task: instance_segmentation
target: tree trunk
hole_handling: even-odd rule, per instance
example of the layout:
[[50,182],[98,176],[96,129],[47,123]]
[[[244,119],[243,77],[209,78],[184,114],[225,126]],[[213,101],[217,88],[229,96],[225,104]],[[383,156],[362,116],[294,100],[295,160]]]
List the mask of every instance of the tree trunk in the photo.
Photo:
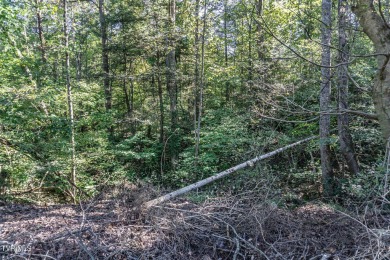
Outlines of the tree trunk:
[[248,24],[249,22],[248,35],[248,80],[250,88],[250,91],[253,91],[253,72],[252,47],[252,19],[249,19]]
[[228,13],[227,6],[227,0],[224,0],[224,57],[226,74],[225,85],[225,98],[226,102],[228,102],[230,98],[230,93],[228,77],[227,71],[228,63],[228,48],[227,29],[227,17]]
[[123,91],[125,99],[125,102],[127,110],[127,116],[130,117],[132,113],[132,106],[130,100],[128,91],[127,86],[127,58],[126,53],[123,54],[124,70],[123,85]]
[[[132,117],[131,131],[133,135],[136,133],[137,129],[137,125],[136,122],[138,122],[134,120],[133,111],[134,113],[134,84],[133,79],[134,78],[130,77],[130,85],[129,102],[129,115],[131,119]],[[131,62],[130,64],[130,69],[131,67]]]
[[203,9],[204,7],[203,22],[202,40],[201,45],[201,65],[199,91],[199,92],[198,114],[197,119],[196,138],[196,146],[195,155],[197,159],[199,152],[200,141],[201,125],[202,116],[203,100],[203,94],[205,79],[204,72],[205,72],[204,68],[205,60],[204,62],[205,54],[205,42],[206,26],[207,4],[207,0],[204,0],[204,4]]
[[[264,53],[262,49],[263,47],[264,39],[264,35],[262,31],[262,28],[261,23],[257,23],[257,34],[258,32],[257,41],[257,48],[259,62],[264,60]],[[263,0],[258,0],[257,3],[256,8],[257,16],[260,17],[262,16],[263,12]]]
[[377,53],[378,53],[377,60],[378,71],[375,80],[372,95],[375,108],[381,128],[383,136],[386,140],[390,137],[390,68],[389,64],[390,54],[390,30],[389,26],[382,18],[375,8],[372,0],[357,0],[355,5],[352,10],[358,18],[361,26],[362,26],[365,33],[372,41]]
[[[264,90],[264,85],[265,79],[266,77],[264,68],[265,64],[265,53],[264,34],[262,25],[260,22],[256,22],[257,38],[256,36],[257,43],[256,41],[258,64],[258,68],[256,71],[255,79],[256,77],[257,84],[260,84],[262,89]],[[263,20],[261,18],[263,14],[263,0],[257,0],[256,7],[256,14],[258,18],[259,21]]]
[[222,178],[247,167],[253,167],[256,162],[269,158],[284,151],[293,147],[317,138],[316,136],[313,136],[283,147],[263,155],[259,156],[221,172],[214,175],[205,179],[199,181],[193,184],[187,186],[180,189],[147,202],[142,206],[146,209],[164,202],[195,189],[199,188],[208,184],[214,181]]
[[348,67],[347,63],[349,60],[349,49],[347,35],[345,30],[347,23],[346,16],[347,4],[345,0],[338,0],[338,11],[339,23],[338,27],[339,37],[339,63],[344,65],[338,67],[338,106],[339,110],[338,121],[338,129],[340,146],[341,152],[346,161],[348,168],[351,173],[355,175],[359,173],[359,169],[354,150],[352,138],[349,131],[349,124],[348,113],[340,113],[340,111],[348,110],[348,77],[347,73]]
[[38,3],[38,0],[35,0],[36,10],[37,24],[38,34],[40,42],[40,46],[39,48],[41,52],[41,55],[42,63],[46,63],[47,60],[46,55],[45,47],[46,43],[43,33],[42,22],[42,17],[40,8],[39,4],[43,1],[41,0]]
[[[102,60],[103,82],[105,98],[105,108],[107,113],[111,112],[112,106],[112,88],[110,83],[109,72],[109,61],[107,43],[107,28],[106,19],[104,11],[104,0],[99,0],[98,6],[99,8],[99,18],[101,33]],[[113,139],[114,131],[113,126],[109,126],[107,130],[108,134],[108,139],[111,140]]]
[[67,0],[63,0],[63,7],[64,11],[63,16],[64,40],[65,54],[65,66],[66,78],[67,98],[69,118],[69,125],[71,137],[70,143],[71,145],[71,168],[70,179],[73,185],[70,191],[70,193],[74,201],[76,201],[76,160],[75,137],[74,118],[73,103],[72,94],[72,90],[70,82],[70,60],[68,46],[69,48],[68,39],[67,14]]
[[159,129],[159,139],[160,143],[163,143],[164,141],[164,113],[163,94],[163,88],[161,78],[160,59],[160,53],[161,52],[157,51],[157,82],[158,88],[159,104],[160,116]]
[[79,82],[81,80],[82,76],[82,52],[80,51],[78,51],[76,55],[76,81]]
[[334,175],[331,163],[331,155],[329,142],[330,134],[330,121],[329,108],[331,89],[331,72],[329,67],[331,63],[331,54],[330,50],[331,38],[331,14],[332,0],[322,0],[322,37],[321,41],[322,45],[322,61],[321,76],[322,79],[320,92],[320,109],[321,113],[319,125],[320,131],[320,147],[323,191],[325,197],[330,197],[334,195],[335,190]]
[[170,143],[169,147],[171,163],[172,168],[175,169],[176,167],[179,147],[178,146],[178,134],[176,133],[178,120],[177,115],[177,93],[176,70],[176,64],[175,41],[175,33],[176,5],[175,0],[169,0],[169,27],[168,48],[169,52],[166,58],[166,69],[167,87],[170,100],[171,129],[172,136],[170,139]]
[[[47,60],[46,55],[45,47],[46,43],[43,32],[42,23],[42,17],[40,7],[39,5],[41,4],[42,0],[38,1],[39,0],[35,0],[36,9],[37,25],[39,41],[40,46],[39,47],[41,54],[41,61],[43,65],[46,65]],[[41,82],[42,73],[46,70],[45,66],[42,66],[37,76],[36,85],[36,89],[38,93],[41,91],[42,85],[42,80]],[[40,105],[46,116],[50,115],[49,114],[47,107],[44,101],[40,101]]]
[[103,82],[104,87],[104,91],[106,100],[105,105],[107,113],[111,110],[112,106],[112,92],[110,84],[109,73],[108,48],[107,50],[107,27],[104,10],[104,0],[99,0],[99,17],[101,32],[102,57]]
[[200,59],[199,48],[199,16],[200,4],[200,0],[196,0],[195,13],[196,24],[195,29],[195,60],[194,85],[194,109],[193,107],[194,115],[194,128],[195,138],[194,136],[195,142],[195,158],[194,162],[195,168],[195,173],[197,173],[198,160],[199,144],[198,131],[197,133],[198,127],[197,128],[198,116],[199,94],[199,81],[200,83],[199,76],[200,78],[199,71],[199,63]]

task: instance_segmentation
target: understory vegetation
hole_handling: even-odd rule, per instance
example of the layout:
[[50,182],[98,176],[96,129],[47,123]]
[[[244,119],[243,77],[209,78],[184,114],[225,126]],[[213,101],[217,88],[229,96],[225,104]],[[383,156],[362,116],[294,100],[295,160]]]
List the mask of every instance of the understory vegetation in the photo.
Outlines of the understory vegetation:
[[[387,75],[390,71],[388,49],[379,48],[366,14],[371,12],[381,26],[371,27],[389,29],[390,1],[340,0],[223,0],[90,0],[84,1],[54,0],[0,0],[0,256],[19,257],[26,259],[363,259],[390,259],[390,142],[387,107],[390,103]],[[247,167],[165,203],[145,209],[143,204],[162,195],[212,176],[246,161]],[[312,136],[311,140],[253,164],[249,160]],[[1,250],[2,245],[22,245],[30,248],[21,252]]]

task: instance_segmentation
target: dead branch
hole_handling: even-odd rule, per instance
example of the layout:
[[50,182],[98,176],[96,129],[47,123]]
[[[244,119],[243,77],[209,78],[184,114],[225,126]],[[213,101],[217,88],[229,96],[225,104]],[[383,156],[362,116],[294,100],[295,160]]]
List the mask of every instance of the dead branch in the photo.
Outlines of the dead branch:
[[273,156],[295,146],[309,141],[318,137],[316,135],[311,137],[307,138],[289,145],[283,147],[271,152],[257,157],[235,166],[219,173],[215,175],[199,181],[193,184],[189,185],[185,187],[147,202],[144,204],[144,208],[147,209],[151,207],[169,200],[183,194],[195,189],[199,188],[214,181],[222,178],[248,166],[253,166],[257,162]]
[[351,110],[346,109],[341,111],[344,112],[355,115],[368,119],[373,120],[378,120],[378,116],[376,114],[364,113],[366,112]]

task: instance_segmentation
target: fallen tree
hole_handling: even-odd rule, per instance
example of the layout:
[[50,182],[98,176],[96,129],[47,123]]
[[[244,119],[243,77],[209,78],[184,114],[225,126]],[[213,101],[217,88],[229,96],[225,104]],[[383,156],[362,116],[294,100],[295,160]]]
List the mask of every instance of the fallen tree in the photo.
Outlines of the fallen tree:
[[207,178],[172,192],[149,201],[144,204],[144,208],[147,209],[151,207],[169,200],[183,194],[195,189],[199,188],[216,180],[220,179],[237,171],[245,168],[249,166],[251,167],[257,162],[273,156],[286,150],[293,147],[317,138],[317,136],[313,136],[308,138],[307,138],[291,144],[280,148],[271,152],[265,154],[254,158],[245,162],[230,168],[226,170]]

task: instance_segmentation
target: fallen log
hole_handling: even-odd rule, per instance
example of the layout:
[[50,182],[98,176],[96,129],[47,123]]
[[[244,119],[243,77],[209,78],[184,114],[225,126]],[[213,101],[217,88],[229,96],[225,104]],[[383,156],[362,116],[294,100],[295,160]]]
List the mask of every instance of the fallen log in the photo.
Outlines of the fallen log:
[[203,186],[214,181],[222,178],[248,166],[252,167],[256,162],[260,161],[273,156],[295,146],[309,141],[317,138],[317,136],[313,136],[302,140],[280,148],[271,152],[265,154],[254,158],[245,162],[230,168],[217,174],[177,190],[149,201],[145,203],[143,207],[146,209],[169,200],[185,193]]

